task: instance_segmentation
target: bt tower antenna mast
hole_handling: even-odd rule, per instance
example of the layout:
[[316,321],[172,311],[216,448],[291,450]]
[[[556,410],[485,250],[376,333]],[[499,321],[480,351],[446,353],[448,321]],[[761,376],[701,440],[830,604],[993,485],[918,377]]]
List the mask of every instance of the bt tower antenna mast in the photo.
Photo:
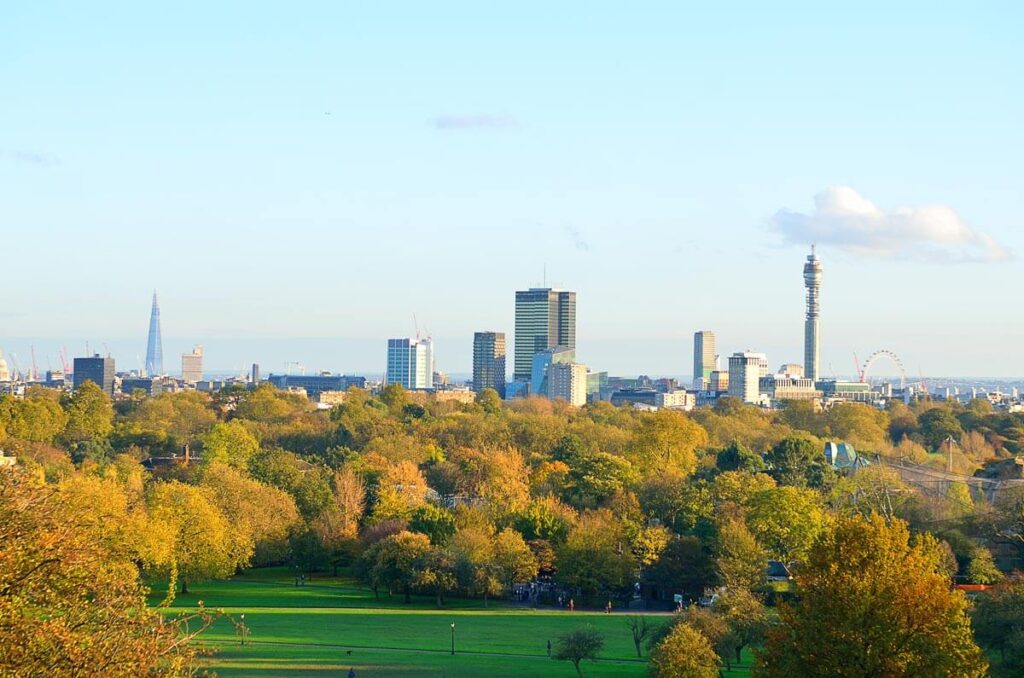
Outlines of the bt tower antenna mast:
[[806,377],[816,381],[820,378],[819,362],[820,358],[820,290],[822,279],[822,265],[815,252],[816,247],[812,244],[811,253],[807,257],[803,270],[804,283],[806,290],[806,305],[804,351],[804,373]]

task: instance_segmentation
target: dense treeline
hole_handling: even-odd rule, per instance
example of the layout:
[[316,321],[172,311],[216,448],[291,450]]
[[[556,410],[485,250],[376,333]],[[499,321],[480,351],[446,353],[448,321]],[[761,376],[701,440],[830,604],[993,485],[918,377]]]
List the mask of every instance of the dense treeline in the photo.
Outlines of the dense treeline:
[[[580,408],[537,398],[504,403],[489,390],[470,405],[436,401],[389,386],[377,396],[352,389],[343,405],[321,412],[303,398],[264,386],[209,395],[187,392],[112,402],[89,383],[70,396],[42,389],[0,399],[0,446],[19,457],[22,472],[96,520],[92,536],[152,580],[169,578],[168,598],[197,580],[229,576],[243,567],[288,563],[307,570],[347,568],[380,595],[431,594],[440,606],[451,595],[487,598],[508,595],[515,584],[544,577],[578,605],[626,605],[640,583],[644,597],[667,606],[676,592],[695,600],[711,587],[725,587],[712,611],[687,610],[671,633],[654,643],[691,643],[694,633],[707,642],[710,655],[731,662],[743,646],[762,644],[769,623],[766,572],[769,559],[790,564],[800,584],[813,591],[812,567],[835,539],[899,541],[884,530],[906,530],[905,549],[927,535],[927,553],[916,557],[923,577],[991,583],[1002,579],[989,547],[998,542],[1020,554],[1024,500],[1011,492],[996,506],[982,505],[964,485],[939,495],[915,492],[879,463],[845,476],[824,463],[823,441],[850,441],[862,452],[937,464],[969,474],[984,462],[1017,454],[1024,443],[1024,416],[993,411],[988,402],[894,404],[887,410],[843,403],[822,411],[800,402],[772,414],[730,399],[688,415],[672,411],[642,412],[601,403]],[[965,607],[952,598],[939,626],[966,625]],[[802,602],[781,616],[784,624],[797,629]],[[1015,659],[1024,648],[985,641]],[[769,643],[765,666],[783,667]],[[768,636],[776,649],[790,637],[780,631]],[[673,655],[665,648],[655,655],[655,667]],[[960,670],[981,660],[966,651]],[[906,663],[932,671],[931,663]]]

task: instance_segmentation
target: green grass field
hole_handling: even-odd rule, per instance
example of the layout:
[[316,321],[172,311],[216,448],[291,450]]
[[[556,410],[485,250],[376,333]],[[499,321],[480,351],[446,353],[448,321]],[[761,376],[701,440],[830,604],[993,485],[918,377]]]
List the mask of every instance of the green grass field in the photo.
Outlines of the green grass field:
[[[344,578],[311,578],[305,587],[294,587],[294,578],[283,569],[248,572],[231,580],[193,585],[188,595],[179,595],[169,613],[191,609],[201,600],[209,608],[221,608],[237,619],[243,612],[250,632],[247,645],[241,647],[234,626],[222,620],[199,638],[216,652],[203,663],[220,676],[345,676],[352,667],[359,677],[411,676],[576,676],[571,663],[553,661],[546,656],[547,640],[578,626],[591,624],[605,634],[605,645],[598,662],[584,662],[584,676],[646,676],[646,659],[637,659],[625,615],[529,609],[492,602],[486,610],[481,601],[453,599],[446,610],[437,610],[432,599],[418,598],[406,606],[400,596],[375,600],[371,592]],[[456,655],[451,655],[451,623],[455,623]],[[666,623],[667,615],[652,615],[653,623]],[[746,666],[726,676],[747,676]]]

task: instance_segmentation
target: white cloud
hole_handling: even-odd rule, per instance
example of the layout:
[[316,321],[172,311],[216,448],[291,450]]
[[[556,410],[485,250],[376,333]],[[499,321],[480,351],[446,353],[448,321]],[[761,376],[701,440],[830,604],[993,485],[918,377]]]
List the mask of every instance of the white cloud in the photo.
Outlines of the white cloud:
[[994,262],[1011,260],[1011,253],[988,235],[969,226],[951,207],[936,205],[913,208],[901,207],[886,211],[881,209],[849,187],[835,186],[826,189],[815,196],[815,210],[809,214],[782,209],[770,219],[771,227],[782,235],[785,242],[802,245],[815,244],[834,247],[856,256],[940,262]]

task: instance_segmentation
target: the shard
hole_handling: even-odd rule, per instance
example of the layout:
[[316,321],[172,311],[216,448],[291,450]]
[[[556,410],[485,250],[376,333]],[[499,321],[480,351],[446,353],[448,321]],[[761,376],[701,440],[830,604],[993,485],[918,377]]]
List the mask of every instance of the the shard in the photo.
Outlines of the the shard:
[[160,313],[156,291],[154,291],[152,302],[151,316],[150,320],[145,365],[145,369],[148,376],[159,376],[163,374],[162,342],[160,320]]

